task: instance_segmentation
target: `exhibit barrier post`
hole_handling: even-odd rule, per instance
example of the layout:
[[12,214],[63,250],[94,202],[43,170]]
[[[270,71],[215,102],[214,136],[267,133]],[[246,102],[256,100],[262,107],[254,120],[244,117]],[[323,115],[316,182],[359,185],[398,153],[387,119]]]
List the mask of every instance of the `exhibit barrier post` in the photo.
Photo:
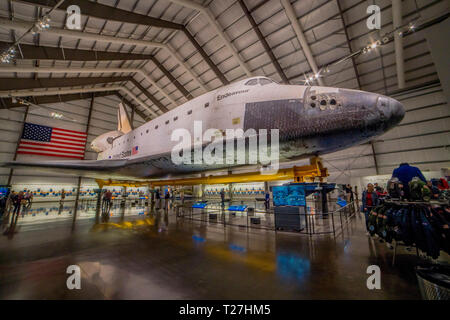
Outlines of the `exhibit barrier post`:
[[102,188],[98,189],[97,196],[96,208],[95,215],[95,223],[98,224],[99,222],[100,210],[101,206]]
[[78,206],[80,190],[82,177],[80,177],[82,176],[78,177],[78,183],[76,191],[76,197],[74,207],[73,219],[72,228],[73,229],[75,228],[76,218],[77,218]]

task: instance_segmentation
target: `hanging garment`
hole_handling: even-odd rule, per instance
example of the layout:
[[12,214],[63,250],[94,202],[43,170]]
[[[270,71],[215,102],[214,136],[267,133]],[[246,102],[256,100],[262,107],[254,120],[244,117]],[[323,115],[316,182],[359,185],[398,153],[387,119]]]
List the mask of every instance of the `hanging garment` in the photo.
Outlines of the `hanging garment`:
[[422,228],[424,236],[426,249],[425,251],[430,258],[436,259],[439,257],[440,245],[440,237],[439,233],[435,230],[429,221],[426,216],[426,212],[428,211],[428,208],[422,207],[419,212],[422,225]]
[[371,236],[375,235],[376,234],[377,224],[378,210],[382,208],[381,205],[380,207],[376,207],[371,210],[368,216],[367,225],[368,232],[369,232]]
[[428,214],[428,219],[439,235],[440,248],[450,255],[450,225],[449,221],[445,218],[445,210],[439,207],[437,208],[431,208]]

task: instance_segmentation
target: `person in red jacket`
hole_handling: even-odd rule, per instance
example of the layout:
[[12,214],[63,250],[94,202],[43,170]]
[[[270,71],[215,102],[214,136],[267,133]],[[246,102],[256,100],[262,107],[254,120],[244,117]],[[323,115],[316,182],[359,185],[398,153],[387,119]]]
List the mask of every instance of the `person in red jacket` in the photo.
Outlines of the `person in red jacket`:
[[438,189],[441,190],[445,190],[449,189],[449,185],[446,179],[442,178],[440,178],[438,184]]

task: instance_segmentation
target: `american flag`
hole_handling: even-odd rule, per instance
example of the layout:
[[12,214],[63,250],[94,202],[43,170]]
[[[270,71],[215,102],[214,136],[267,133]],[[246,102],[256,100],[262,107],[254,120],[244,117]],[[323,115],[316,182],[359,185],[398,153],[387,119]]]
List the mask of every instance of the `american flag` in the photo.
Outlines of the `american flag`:
[[83,132],[51,127],[28,123],[25,123],[23,132],[17,153],[22,154],[36,155],[68,158],[77,159],[84,159],[85,146],[87,137],[87,133]]
[[138,146],[135,146],[132,150],[132,155],[134,155],[138,154]]

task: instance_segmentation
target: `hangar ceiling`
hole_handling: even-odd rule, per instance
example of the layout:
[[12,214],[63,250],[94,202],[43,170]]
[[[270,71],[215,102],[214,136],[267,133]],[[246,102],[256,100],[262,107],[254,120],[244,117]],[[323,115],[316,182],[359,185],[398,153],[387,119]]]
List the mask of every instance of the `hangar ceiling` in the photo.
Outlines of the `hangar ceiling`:
[[[34,99],[48,103],[91,97],[90,91],[100,96],[117,94],[144,119],[149,120],[205,92],[252,75],[264,75],[282,83],[301,84],[318,69],[321,77],[310,83],[390,94],[398,89],[394,42],[390,42],[369,52],[349,58],[354,53],[393,32],[392,1],[344,0],[210,0],[203,1],[177,0],[65,0],[51,14],[50,28],[40,33],[26,35],[20,43],[14,62],[0,65],[1,90],[28,90],[42,91],[60,88],[68,92],[43,96],[41,92]],[[54,0],[0,0],[0,48],[5,49],[22,35],[24,31],[58,2]],[[405,35],[403,39],[406,87],[439,82],[438,76],[429,49],[424,32],[419,29]],[[403,27],[432,24],[448,17],[448,0],[403,0]],[[74,3],[81,8],[81,31],[69,30],[65,27],[67,18],[66,8]],[[381,30],[370,30],[366,27],[367,7],[375,3],[381,7]],[[8,108],[18,106],[10,98],[1,98],[1,107]],[[325,67],[341,60],[326,71]]]
[[[164,112],[204,92],[252,75],[266,75],[280,82],[301,83],[313,70],[307,53],[311,51],[313,63],[319,68],[348,55],[379,39],[384,34],[392,31],[392,1],[376,1],[381,8],[382,30],[369,31],[365,25],[368,15],[365,10],[373,1],[343,0],[316,0],[302,1],[256,0],[198,1],[176,0],[103,0],[99,1],[65,0],[51,15],[51,29],[34,35],[28,35],[22,40],[15,67],[86,68],[98,68],[99,72],[60,74],[49,72],[2,72],[2,77],[34,78],[57,77],[69,78],[74,77],[133,76],[134,80],[121,82],[148,106],[147,110],[141,106],[135,105],[148,117]],[[394,46],[392,42],[373,52],[337,65],[320,79],[325,85],[353,88],[386,93],[396,89]],[[56,0],[20,1],[0,1],[1,28],[0,39],[4,48],[23,33],[23,26],[35,21],[56,4]],[[407,86],[438,79],[422,33],[418,32],[404,38]],[[403,1],[403,23],[424,21],[439,17],[448,10],[448,3],[442,0],[428,1]],[[67,6],[78,4],[82,12],[81,31],[69,30],[65,27]],[[300,44],[294,21],[289,20],[290,10],[294,13],[306,40],[306,48]],[[122,68],[124,72],[105,72],[105,68]],[[143,73],[137,74],[134,69],[141,69]],[[110,84],[98,83],[103,87]]]

